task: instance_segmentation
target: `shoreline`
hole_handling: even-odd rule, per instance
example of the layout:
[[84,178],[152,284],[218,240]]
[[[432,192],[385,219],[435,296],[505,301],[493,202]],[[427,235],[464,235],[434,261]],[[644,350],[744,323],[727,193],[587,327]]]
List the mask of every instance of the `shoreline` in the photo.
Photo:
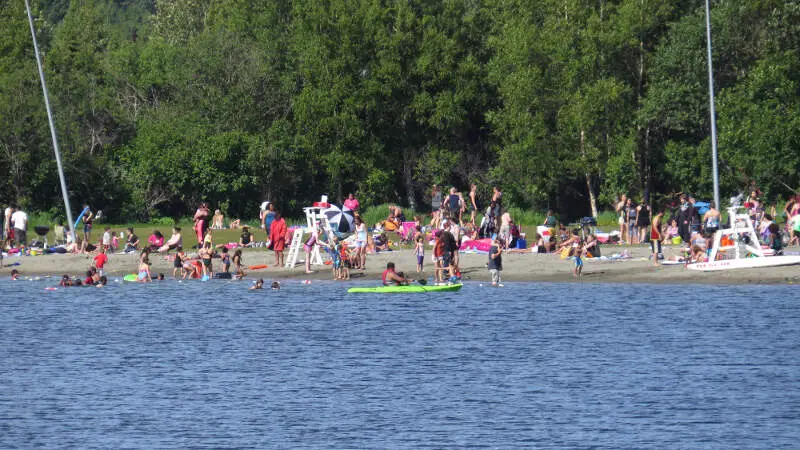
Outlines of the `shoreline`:
[[[610,255],[627,249],[632,259],[618,260],[584,260],[583,276],[577,278],[572,275],[574,264],[571,260],[561,260],[557,254],[509,253],[503,255],[502,281],[516,282],[609,283],[729,285],[750,284],[800,284],[800,266],[791,266],[711,272],[700,272],[687,269],[682,265],[653,266],[648,259],[649,248],[642,246],[603,246],[603,254]],[[8,277],[12,269],[17,269],[22,276],[60,276],[64,274],[83,277],[92,262],[93,255],[56,254],[52,255],[6,257],[0,270],[0,277]],[[305,255],[301,254],[295,269],[273,268],[274,254],[262,248],[246,249],[243,253],[243,262],[247,265],[268,264],[267,269],[247,270],[247,279],[284,280],[332,280],[331,266],[312,266],[314,273],[306,274],[301,260]],[[428,248],[423,273],[416,273],[416,259],[411,248],[368,254],[366,271],[351,270],[351,281],[369,280],[379,281],[387,262],[391,261],[411,279],[430,278],[433,274]],[[486,254],[460,253],[460,262],[463,279],[467,281],[490,281],[489,271],[485,268]],[[110,278],[136,272],[139,253],[125,254],[110,254],[105,272]],[[154,254],[151,258],[151,271],[154,276],[160,273],[172,279],[172,263],[166,255]],[[678,254],[678,247],[665,247],[663,253],[667,259]],[[219,259],[214,259],[214,266],[219,269]]]

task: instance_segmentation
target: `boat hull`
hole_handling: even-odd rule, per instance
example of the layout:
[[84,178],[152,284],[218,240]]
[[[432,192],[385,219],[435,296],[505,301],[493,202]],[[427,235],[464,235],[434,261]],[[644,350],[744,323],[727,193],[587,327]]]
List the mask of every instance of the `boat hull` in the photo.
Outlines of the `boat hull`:
[[753,268],[768,267],[784,266],[800,264],[800,256],[793,256],[788,255],[784,256],[778,256],[749,258],[731,259],[689,264],[687,268],[698,271],[716,271]]
[[355,287],[348,289],[348,293],[414,293],[437,292],[452,292],[460,290],[463,285],[459,282],[458,284],[446,285],[418,285],[396,286],[359,287]]

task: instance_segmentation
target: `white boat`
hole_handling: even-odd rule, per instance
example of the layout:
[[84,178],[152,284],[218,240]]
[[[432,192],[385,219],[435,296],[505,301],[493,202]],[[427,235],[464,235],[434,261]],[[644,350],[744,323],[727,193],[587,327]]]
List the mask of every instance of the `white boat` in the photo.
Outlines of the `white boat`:
[[[739,214],[737,202],[732,200],[729,211],[730,228],[718,230],[715,234],[712,249],[706,262],[691,263],[686,266],[690,269],[700,271],[716,271],[740,269],[784,266],[800,264],[800,256],[779,255],[775,256],[766,256],[759,241],[751,220],[748,214]],[[711,132],[712,156],[712,168],[715,205],[720,205],[717,153],[716,118],[714,94],[710,16],[710,1],[706,0],[705,5],[707,41],[707,54],[709,109]]]
[[688,264],[687,268],[699,271],[715,271],[752,268],[784,266],[800,264],[800,256],[791,255],[766,256],[760,244],[749,215],[737,213],[738,208],[734,206],[728,209],[731,223],[731,228],[718,230],[715,234],[712,249],[709,255],[708,262],[700,262]]

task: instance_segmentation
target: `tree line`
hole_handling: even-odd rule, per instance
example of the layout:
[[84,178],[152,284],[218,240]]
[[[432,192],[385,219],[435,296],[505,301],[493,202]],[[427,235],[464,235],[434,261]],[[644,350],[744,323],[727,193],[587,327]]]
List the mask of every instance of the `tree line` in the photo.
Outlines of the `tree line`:
[[[72,202],[100,208],[113,219],[130,220],[185,216],[203,199],[235,216],[250,216],[266,198],[291,214],[324,193],[337,200],[354,191],[365,205],[394,201],[424,211],[432,183],[466,189],[475,182],[485,202],[494,184],[503,187],[505,202],[523,208],[552,208],[572,218],[609,207],[619,193],[658,202],[671,193],[687,190],[704,199],[712,195],[703,0],[331,0],[316,2],[301,0],[32,0],[32,4]],[[791,0],[718,0],[711,3],[722,191],[725,196],[755,184],[772,201],[791,196],[800,184],[800,2]],[[4,0],[0,18],[0,203],[18,203],[31,210],[58,214],[63,206],[23,0]]]

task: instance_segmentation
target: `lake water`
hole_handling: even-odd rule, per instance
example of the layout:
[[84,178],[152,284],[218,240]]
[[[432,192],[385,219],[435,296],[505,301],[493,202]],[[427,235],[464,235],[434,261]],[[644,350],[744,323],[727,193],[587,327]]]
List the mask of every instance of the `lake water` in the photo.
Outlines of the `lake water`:
[[344,283],[284,281],[283,290],[246,291],[247,282],[116,284],[103,288],[73,288],[45,291],[55,280],[0,282],[0,448],[41,447],[120,448],[210,447],[219,448],[588,448],[796,448],[800,438],[800,286],[738,286],[734,287],[508,283],[498,290],[471,281],[459,293],[385,296],[346,294]]

